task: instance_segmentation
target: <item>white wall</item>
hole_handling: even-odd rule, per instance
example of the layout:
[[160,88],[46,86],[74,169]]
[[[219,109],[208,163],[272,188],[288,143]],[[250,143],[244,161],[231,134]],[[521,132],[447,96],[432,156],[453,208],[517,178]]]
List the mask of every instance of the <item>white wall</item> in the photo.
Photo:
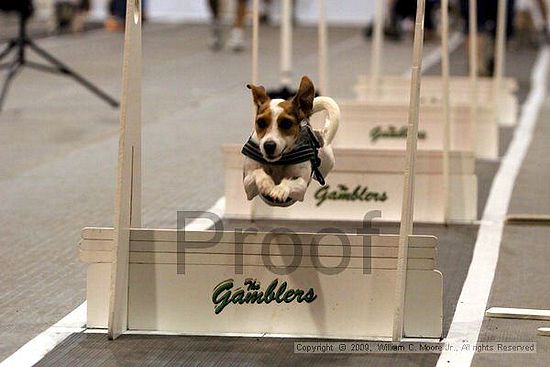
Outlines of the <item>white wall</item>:
[[[148,13],[150,18],[160,21],[187,21],[200,22],[208,20],[207,0],[148,0]],[[326,0],[328,12],[328,19],[331,24],[365,24],[372,15],[374,11],[374,0]],[[316,21],[318,12],[317,7],[317,0],[298,0],[298,19],[304,23],[311,23]],[[104,18],[106,14],[106,5],[109,0],[93,0],[93,15],[97,18]],[[275,13],[279,4],[279,0],[272,0]]]
[[[327,8],[327,19],[330,24],[352,24],[365,25],[369,19],[373,16],[374,12],[375,0],[326,0]],[[298,17],[301,22],[308,23],[313,23],[317,22],[318,16],[318,0],[298,0],[297,7]],[[279,6],[280,2],[275,0],[273,5]]]

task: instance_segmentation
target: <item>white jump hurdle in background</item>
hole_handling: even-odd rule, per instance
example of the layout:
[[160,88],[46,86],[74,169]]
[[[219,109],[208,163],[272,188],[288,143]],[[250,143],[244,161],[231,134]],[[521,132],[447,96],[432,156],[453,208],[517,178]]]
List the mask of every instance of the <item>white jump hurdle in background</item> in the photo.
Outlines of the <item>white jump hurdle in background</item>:
[[[383,1],[378,1],[373,47],[372,76],[368,79],[370,83],[362,84],[355,88],[359,91],[356,101],[338,101],[342,112],[342,125],[334,145],[341,147],[362,147],[384,149],[404,148],[404,120],[406,122],[408,98],[408,79],[404,77],[380,76],[381,52],[382,45]],[[499,130],[496,115],[507,109],[511,109],[510,115],[515,117],[517,113],[517,100],[513,94],[508,94],[508,98],[499,102],[498,108],[492,99],[484,103],[483,98],[495,97],[494,87],[504,85],[507,89],[516,90],[517,84],[512,80],[496,81],[502,79],[497,77],[489,83],[486,79],[481,82],[473,71],[477,69],[475,57],[471,57],[471,74],[469,78],[459,77],[450,78],[449,87],[450,95],[448,99],[450,115],[451,134],[450,150],[474,151],[477,158],[495,160],[499,155]],[[445,109],[443,90],[444,77],[424,77],[421,92],[420,149],[442,149]],[[448,26],[443,28],[442,43],[446,42],[448,54],[449,33]],[[477,42],[472,42],[471,54],[477,49]],[[473,0],[471,6],[473,10],[477,9],[477,2]],[[474,37],[477,32],[477,27],[470,27]],[[368,80],[363,75],[362,80]]]
[[[472,98],[472,91],[476,96],[477,108],[484,109],[489,107],[495,110],[495,122],[504,126],[514,126],[517,122],[519,103],[516,94],[518,88],[516,79],[504,78],[505,65],[506,35],[507,20],[506,16],[507,0],[499,0],[499,6],[497,34],[497,41],[495,45],[495,74],[494,78],[478,77],[476,73],[471,73],[469,77],[451,77],[451,105],[470,105]],[[382,76],[381,71],[383,42],[384,0],[377,0],[377,9],[374,21],[373,51],[371,61],[371,76],[360,75],[355,89],[358,100],[374,103],[396,102],[407,103],[408,99],[407,88],[410,82],[407,77],[393,76]],[[442,103],[441,92],[442,78],[433,76],[423,78],[421,94],[423,104],[439,105]],[[478,52],[477,33],[477,27],[470,26],[470,33],[476,38],[470,45],[470,71],[477,70],[477,60],[476,56]],[[477,0],[470,2],[471,18],[477,18]]]
[[[334,142],[334,146],[341,147],[388,149],[405,149],[407,109],[406,105],[394,103],[367,103],[356,101],[344,101],[339,103],[342,115],[342,123]],[[474,152],[477,158],[492,160],[498,158],[499,150],[499,130],[493,119],[492,109],[482,109],[478,111],[478,122],[475,126],[471,120],[471,109],[467,106],[450,105],[451,142],[450,149],[459,151]],[[444,120],[444,108],[440,105],[425,105],[420,108],[419,143],[419,150],[443,150]],[[317,118],[313,126],[319,125]]]
[[[398,342],[405,337],[429,339],[439,339],[442,333],[442,274],[436,270],[437,239],[429,236],[412,236],[413,197],[419,95],[415,92],[412,98],[403,200],[403,219],[400,235],[363,235],[293,233],[247,233],[216,231],[189,231],[162,229],[139,229],[141,222],[141,6],[140,0],[127,0],[127,8],[120,134],[114,228],[84,228],[80,245],[80,258],[88,264],[87,289],[88,313],[88,327],[107,328],[109,337],[115,339],[129,331],[149,331],[201,335],[222,335],[308,337],[370,339],[391,338]],[[421,55],[417,51],[414,66],[414,84],[419,85]],[[422,50],[422,23],[417,20],[415,49]],[[419,0],[418,19],[423,17],[424,0]],[[295,267],[293,271],[279,272],[288,265]],[[256,9],[260,0],[254,0]]]
[[[242,157],[239,145],[224,146],[225,186],[225,216],[229,218],[253,219],[325,220],[361,221],[369,210],[381,210],[381,220],[400,222],[403,185],[401,178],[405,167],[405,156],[401,150],[391,150],[340,148],[333,149],[338,163],[326,180],[328,185],[321,187],[314,182],[309,188],[304,201],[287,208],[277,208],[266,205],[262,200],[247,201],[242,185]],[[434,151],[420,150],[417,157],[415,197],[415,219],[420,222],[445,223],[444,205],[445,201],[443,163],[443,151]],[[449,221],[463,223],[474,222],[477,218],[477,179],[475,173],[475,158],[471,152],[450,152],[450,206]]]
[[[517,122],[517,117],[519,113],[519,103],[516,93],[518,89],[517,81],[510,78],[504,79],[501,91],[498,95],[498,101],[495,101],[495,80],[488,78],[479,77],[478,83],[478,108],[483,109],[495,110],[492,118],[497,120],[499,126],[514,126]],[[410,81],[406,77],[398,76],[383,76],[383,82],[376,86],[372,78],[363,75],[358,77],[358,82],[354,89],[356,93],[357,100],[363,102],[377,102],[382,103],[401,102],[406,103],[408,97],[406,91]],[[451,98],[453,106],[469,106],[471,93],[471,82],[469,78],[454,76],[451,80]],[[441,77],[427,76],[423,79],[421,105],[433,105],[438,106],[442,105],[441,90]]]

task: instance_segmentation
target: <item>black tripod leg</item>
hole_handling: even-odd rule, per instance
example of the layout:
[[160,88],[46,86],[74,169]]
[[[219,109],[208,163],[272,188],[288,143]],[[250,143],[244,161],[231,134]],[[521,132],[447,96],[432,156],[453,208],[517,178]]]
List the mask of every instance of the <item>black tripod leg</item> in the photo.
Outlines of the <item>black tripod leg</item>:
[[61,73],[72,78],[78,82],[90,91],[95,94],[113,107],[118,107],[120,103],[100,89],[89,81],[71,69],[63,63],[42,49],[33,42],[31,40],[27,40],[26,42],[32,50],[36,52],[40,56],[56,67],[59,71]]
[[7,95],[8,90],[11,83],[17,74],[17,73],[22,66],[19,62],[20,61],[14,61],[10,67],[7,73],[0,95],[0,111],[2,111],[5,99]]
[[13,40],[11,40],[8,44],[5,49],[0,52],[0,61],[8,55],[15,47],[17,43]]
[[11,66],[13,62],[14,61],[0,64],[0,71],[5,69],[9,69]]
[[30,61],[25,61],[25,66],[36,70],[53,74],[57,75],[62,74],[64,73],[57,68],[49,65],[44,65]]

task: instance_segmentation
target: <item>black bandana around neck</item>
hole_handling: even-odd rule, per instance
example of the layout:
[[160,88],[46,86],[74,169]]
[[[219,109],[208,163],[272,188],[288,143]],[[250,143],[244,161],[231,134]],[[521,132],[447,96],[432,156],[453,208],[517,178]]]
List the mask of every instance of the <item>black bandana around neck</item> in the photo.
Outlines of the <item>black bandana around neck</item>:
[[275,162],[270,162],[264,159],[258,144],[252,136],[248,140],[242,148],[241,153],[251,159],[265,165],[278,165],[276,166],[292,165],[310,161],[312,166],[312,175],[323,187],[325,184],[325,180],[319,169],[321,162],[319,155],[319,151],[321,144],[312,129],[310,125],[307,123],[302,125],[300,133],[294,148],[290,151],[282,155],[281,159]]

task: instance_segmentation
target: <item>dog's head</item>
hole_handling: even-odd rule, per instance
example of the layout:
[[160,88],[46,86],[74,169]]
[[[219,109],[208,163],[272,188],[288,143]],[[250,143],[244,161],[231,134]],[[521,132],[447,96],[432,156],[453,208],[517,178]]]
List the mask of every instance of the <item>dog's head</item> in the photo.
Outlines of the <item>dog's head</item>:
[[304,76],[301,81],[298,91],[294,97],[290,100],[276,99],[271,100],[263,86],[246,85],[252,92],[254,102],[257,108],[254,131],[260,147],[261,152],[265,160],[269,162],[275,162],[279,160],[285,152],[290,151],[295,144],[300,134],[300,123],[311,115],[315,93],[314,85],[308,77]]

